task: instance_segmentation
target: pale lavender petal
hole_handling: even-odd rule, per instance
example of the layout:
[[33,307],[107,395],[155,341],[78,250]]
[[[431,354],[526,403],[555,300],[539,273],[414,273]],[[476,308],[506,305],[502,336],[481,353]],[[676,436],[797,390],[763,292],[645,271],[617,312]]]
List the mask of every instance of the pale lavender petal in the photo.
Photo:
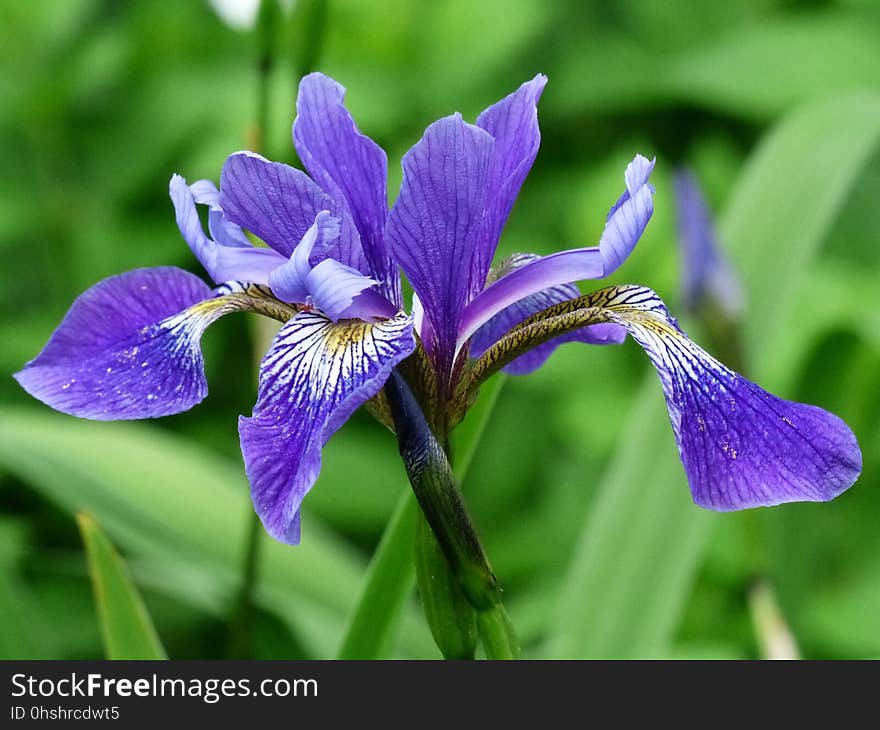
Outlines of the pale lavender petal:
[[171,180],[169,190],[175,210],[176,220],[182,235],[201,264],[212,279],[218,284],[231,279],[263,284],[267,283],[270,272],[284,263],[285,259],[273,250],[264,248],[229,246],[221,245],[207,237],[204,233],[195,204],[196,200],[191,189],[180,175],[174,175]]
[[305,303],[310,295],[307,280],[312,268],[310,262],[313,250],[317,247],[328,249],[338,237],[340,230],[339,219],[332,217],[328,211],[320,211],[311,225],[295,248],[289,260],[284,262],[270,273],[268,282],[275,296],[287,302]]
[[369,266],[368,274],[382,283],[381,290],[399,305],[399,275],[384,239],[385,224],[388,212],[387,195],[387,159],[384,151],[371,139],[360,132],[353,118],[344,105],[345,89],[334,80],[320,73],[312,73],[301,79],[297,101],[297,116],[293,129],[294,144],[301,159],[314,180],[328,193],[345,201],[360,235],[361,244]]
[[368,271],[357,231],[349,213],[326,194],[303,172],[284,164],[271,162],[256,153],[241,152],[231,155],[226,161],[221,176],[220,203],[226,217],[259,237],[287,259],[311,226],[319,212],[326,210],[341,220],[340,235],[327,250],[314,250],[313,260],[330,257],[364,272]]
[[599,247],[602,252],[605,267],[604,276],[608,276],[618,268],[631,253],[645,229],[653,213],[653,201],[654,187],[647,182],[654,165],[654,160],[650,161],[638,154],[627,168],[625,174],[626,190],[611,209],[606,220],[606,225],[600,240]]
[[313,268],[306,278],[306,287],[314,306],[335,322],[341,318],[349,315],[351,306],[355,298],[365,290],[378,285],[376,281],[347,266],[332,259],[326,259]]
[[199,341],[205,328],[225,312],[221,298],[213,299],[211,289],[196,276],[172,266],[133,271],[103,280],[85,292],[76,300],[40,355],[14,376],[30,394],[59,411],[94,420],[138,419],[163,416],[187,410],[205,397],[207,390]]
[[417,294],[413,292],[411,310],[414,320],[414,329],[419,336],[423,347],[426,353],[431,357],[434,349],[434,337],[430,322],[425,315],[423,308]]
[[267,530],[275,539],[294,544],[299,542],[299,511],[302,500],[317,478],[321,465],[321,449],[333,433],[366,401],[380,391],[394,366],[410,354],[415,347],[411,316],[401,315],[391,320],[372,324],[351,321],[335,324],[317,312],[302,312],[282,327],[261,365],[259,398],[251,417],[241,417],[239,424],[241,444],[255,508]]
[[674,183],[679,239],[682,255],[682,304],[688,310],[694,312],[709,300],[732,320],[738,318],[743,308],[743,296],[740,282],[719,246],[709,210],[695,177],[688,170],[677,170],[674,179]]
[[683,334],[661,300],[648,288],[630,286],[618,288],[619,293],[606,302],[614,317],[647,352],[659,374],[679,450],[696,504],[709,509],[725,511],[797,501],[829,501],[853,485],[861,470],[861,453],[854,434],[840,418],[815,406],[783,400],[732,371],[703,351]]
[[[479,357],[513,327],[550,306],[579,297],[581,293],[575,284],[563,284],[545,289],[518,300],[497,314],[479,328],[470,341],[469,355],[474,358]],[[545,363],[557,346],[569,342],[579,342],[587,344],[620,344],[626,338],[626,330],[618,324],[604,323],[587,327],[568,333],[536,347],[518,358],[504,368],[505,372],[512,375],[523,375],[531,373]],[[502,278],[511,272],[539,258],[534,255],[520,254],[508,258],[502,263],[499,273]]]
[[300,278],[305,279],[311,269],[311,260],[315,249],[322,250],[328,250],[332,247],[333,243],[339,236],[341,228],[339,219],[331,216],[329,211],[321,211],[317,215],[313,224],[293,252],[291,260]]
[[451,368],[457,333],[463,308],[470,296],[470,266],[480,241],[493,139],[482,129],[466,123],[456,114],[431,124],[421,140],[403,158],[404,177],[399,196],[390,214],[386,233],[395,257],[418,295],[436,338],[435,358],[439,369],[445,371]]
[[196,203],[209,206],[209,215],[208,220],[210,236],[220,245],[232,247],[251,247],[252,243],[239,226],[226,219],[219,204],[219,191],[212,181],[203,179],[195,182],[189,186]]
[[504,309],[519,300],[548,288],[581,280],[601,278],[603,274],[603,259],[599,248],[584,248],[560,252],[539,258],[515,270],[493,283],[469,303],[462,316],[458,336],[457,349],[461,347],[478,329]]
[[349,318],[359,319],[368,322],[372,322],[378,319],[389,319],[395,316],[401,311],[381,293],[377,289],[369,288],[354,296],[350,306],[339,314],[340,319]]
[[272,249],[264,248],[234,248],[223,246],[217,246],[214,261],[210,269],[205,268],[214,281],[219,284],[233,280],[261,284],[268,284],[270,275],[278,266],[285,263],[284,258]]
[[475,253],[472,271],[473,294],[483,288],[500,236],[520,189],[532,166],[540,145],[540,134],[537,115],[537,103],[547,82],[547,77],[540,73],[535,78],[521,85],[518,90],[486,109],[479,116],[475,124],[490,133],[495,140],[490,167],[486,216],[481,244]]

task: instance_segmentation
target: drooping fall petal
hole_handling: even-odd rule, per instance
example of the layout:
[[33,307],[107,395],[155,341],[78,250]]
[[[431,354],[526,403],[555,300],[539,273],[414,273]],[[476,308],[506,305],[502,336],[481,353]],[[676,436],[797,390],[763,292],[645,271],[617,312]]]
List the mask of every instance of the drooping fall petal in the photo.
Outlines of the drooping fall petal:
[[172,266],[137,270],[103,280],[79,296],[41,353],[14,377],[32,395],[57,410],[76,416],[98,420],[137,419],[164,416],[187,410],[205,398],[207,387],[199,341],[205,328],[223,314],[240,308],[223,296],[213,297],[211,289],[196,276]]
[[839,417],[816,406],[784,400],[772,394],[723,365],[686,337],[657,295],[648,288],[620,286],[606,304],[611,320],[622,324],[647,353],[659,374],[677,443],[695,502],[706,508],[724,511],[796,501],[829,501],[853,485],[861,470],[861,453],[854,434]]
[[386,321],[371,323],[348,320],[336,323],[317,312],[302,312],[282,327],[261,364],[259,396],[251,417],[241,417],[239,427],[241,443],[255,507],[267,530],[277,540],[298,544],[300,530],[299,511],[302,500],[317,478],[321,465],[321,449],[330,437],[358,408],[381,389],[393,367],[412,352],[415,346],[411,317],[403,314]]

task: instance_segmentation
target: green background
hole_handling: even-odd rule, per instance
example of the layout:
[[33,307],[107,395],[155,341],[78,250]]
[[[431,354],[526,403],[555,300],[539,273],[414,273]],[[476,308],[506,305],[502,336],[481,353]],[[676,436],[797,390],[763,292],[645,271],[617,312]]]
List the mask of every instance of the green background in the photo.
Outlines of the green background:
[[[691,504],[654,374],[639,347],[565,346],[536,375],[506,380],[463,487],[528,656],[758,658],[766,632],[762,599],[769,590],[805,658],[855,658],[880,656],[880,457],[880,212],[880,10],[872,0],[797,3],[766,0],[577,2],[298,0],[291,14],[273,25],[280,51],[272,75],[265,154],[293,163],[290,133],[297,80],[306,66],[321,69],[348,87],[347,102],[361,127],[388,151],[392,198],[400,182],[399,158],[432,120],[458,109],[468,119],[539,71],[550,79],[539,109],[543,145],[501,241],[500,254],[595,245],[608,208],[623,188],[623,168],[636,152],[655,158],[656,213],[633,256],[612,280],[650,285],[677,311],[680,271],[670,173],[681,163],[694,169],[717,216],[723,244],[744,281],[747,372],[782,397],[816,403],[842,416],[858,435],[864,455],[864,475],[852,490],[830,504],[796,504],[744,514],[710,515]],[[334,657],[364,582],[367,562],[406,483],[392,435],[360,412],[328,444],[322,476],[306,500],[302,547],[286,548],[264,536],[254,609],[234,621],[249,510],[235,423],[254,403],[257,360],[268,333],[245,314],[223,319],[203,338],[211,396],[193,411],[157,422],[93,424],[55,413],[29,398],[9,376],[38,352],[76,295],[99,279],[134,267],[168,264],[199,270],[176,228],[166,186],[172,172],[216,179],[226,154],[253,144],[258,101],[257,37],[225,25],[206,2],[40,0],[6,4],[0,31],[0,253],[0,581],[0,656],[7,658],[96,658],[104,653],[86,558],[73,515],[83,509],[96,516],[124,557],[170,657]],[[437,657],[414,596],[399,615],[383,656]],[[682,315],[683,326],[699,341],[701,325]]]

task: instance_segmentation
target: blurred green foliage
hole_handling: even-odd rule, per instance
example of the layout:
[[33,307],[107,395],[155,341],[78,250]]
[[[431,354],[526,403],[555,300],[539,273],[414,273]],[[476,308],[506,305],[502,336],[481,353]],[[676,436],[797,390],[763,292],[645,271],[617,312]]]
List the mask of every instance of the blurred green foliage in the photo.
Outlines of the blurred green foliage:
[[[507,379],[463,487],[528,656],[756,657],[759,651],[747,604],[753,577],[768,575],[803,655],[822,659],[880,655],[880,420],[880,160],[876,131],[880,93],[880,8],[869,0],[829,2],[644,0],[429,2],[329,0],[319,56],[311,42],[315,0],[298,0],[276,36],[282,51],[273,71],[265,153],[293,162],[290,134],[297,77],[313,63],[349,87],[348,102],[361,127],[389,152],[392,196],[400,180],[399,159],[430,121],[457,108],[469,118],[540,70],[551,78],[540,107],[543,147],[502,239],[500,254],[594,244],[635,151],[656,157],[657,212],[635,254],[613,279],[651,285],[675,308],[679,268],[670,183],[673,166],[688,163],[704,183],[730,256],[744,275],[750,371],[778,395],[823,405],[849,421],[863,446],[864,477],[834,503],[792,505],[746,514],[709,515],[691,504],[677,461],[659,386],[638,347],[562,347],[541,371],[525,379]],[[166,186],[172,172],[216,179],[226,154],[252,144],[257,104],[257,43],[253,35],[225,26],[205,1],[40,0],[7,4],[0,30],[0,251],[3,255],[0,324],[0,570],[2,574],[0,655],[9,658],[90,658],[102,655],[101,635],[74,513],[83,508],[94,514],[123,554],[171,658],[223,657],[228,647],[227,623],[234,609],[249,511],[235,420],[253,406],[258,352],[248,314],[222,320],[203,340],[212,396],[192,412],[146,424],[90,424],[55,413],[28,398],[9,376],[39,350],[76,295],[102,277],[140,266],[171,264],[198,271],[175,226]],[[323,474],[306,501],[302,547],[289,549],[265,537],[249,641],[254,658],[325,657],[336,653],[367,574],[367,563],[406,483],[392,436],[361,413],[328,444]],[[414,600],[403,607],[389,656],[437,657]],[[699,325],[683,320],[699,340]]]

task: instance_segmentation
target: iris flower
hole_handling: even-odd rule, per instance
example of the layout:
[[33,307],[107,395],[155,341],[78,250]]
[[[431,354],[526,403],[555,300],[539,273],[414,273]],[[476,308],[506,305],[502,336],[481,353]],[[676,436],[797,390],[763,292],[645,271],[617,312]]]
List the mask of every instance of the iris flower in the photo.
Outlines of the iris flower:
[[693,172],[683,168],[676,171],[674,178],[674,186],[679,240],[681,248],[683,268],[682,283],[682,304],[689,312],[696,312],[707,306],[716,309],[729,320],[736,321],[743,311],[743,296],[738,278],[719,245],[709,209]]
[[[640,286],[614,286],[583,296],[573,282],[609,276],[629,257],[652,215],[654,190],[648,182],[654,163],[638,155],[625,170],[625,190],[610,210],[598,245],[543,256],[516,255],[491,268],[501,232],[539,149],[537,103],[547,80],[540,74],[467,124],[458,113],[435,121],[403,158],[403,180],[398,198],[389,212],[386,191],[387,159],[382,149],[359,130],[343,103],[344,88],[326,76],[311,73],[301,81],[292,136],[307,173],[244,151],[228,157],[218,187],[204,179],[190,185],[176,174],[169,185],[180,232],[216,287],[176,267],[140,269],[101,281],[78,298],[41,353],[15,376],[28,392],[59,411],[91,419],[140,419],[179,413],[202,401],[207,392],[199,341],[206,327],[229,311],[252,310],[284,322],[261,363],[258,399],[251,416],[239,418],[239,434],[255,508],[271,536],[293,544],[300,540],[300,504],[320,473],[322,445],[362,404],[388,423],[382,389],[393,369],[404,374],[441,441],[460,420],[484,380],[503,367],[516,374],[534,371],[561,342],[621,343],[628,333],[646,351],[659,374],[681,458],[696,502],[710,509],[727,510],[799,500],[829,500],[854,483],[862,461],[853,433],[839,418],[816,407],[782,400],[726,368],[687,338],[655,292]],[[410,313],[404,312],[399,274],[402,269],[415,293]],[[206,206],[209,236],[200,223],[196,205]]]

